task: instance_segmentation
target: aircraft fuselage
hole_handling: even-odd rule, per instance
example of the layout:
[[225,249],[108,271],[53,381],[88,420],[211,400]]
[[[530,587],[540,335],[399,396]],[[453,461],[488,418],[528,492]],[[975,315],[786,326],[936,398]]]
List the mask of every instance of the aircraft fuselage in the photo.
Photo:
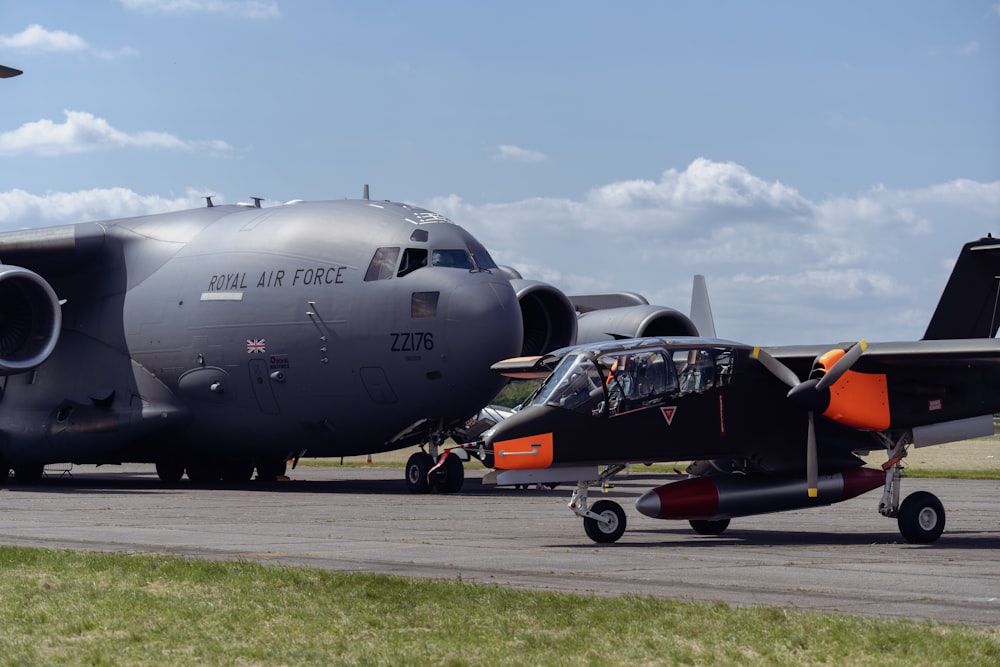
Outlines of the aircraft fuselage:
[[[0,406],[0,455],[9,463],[155,461],[173,457],[283,458],[289,455],[336,456],[382,451],[403,446],[428,430],[463,421],[490,400],[502,383],[488,366],[521,350],[522,323],[515,292],[481,246],[466,230],[429,211],[393,203],[362,200],[296,203],[270,208],[221,206],[122,220],[0,235],[0,261],[28,269],[45,279],[62,302],[59,338],[49,358],[29,371],[7,374]],[[403,433],[417,424],[411,439]]]

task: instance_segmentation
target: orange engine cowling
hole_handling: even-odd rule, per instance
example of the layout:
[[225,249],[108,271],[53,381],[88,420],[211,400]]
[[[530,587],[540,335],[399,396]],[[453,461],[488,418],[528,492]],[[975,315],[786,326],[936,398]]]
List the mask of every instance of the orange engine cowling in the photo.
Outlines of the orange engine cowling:
[[[879,431],[887,429],[890,424],[890,412],[886,376],[882,374],[871,374],[847,370],[835,383],[829,386],[829,403],[822,415],[832,420],[850,427],[866,430]],[[818,369],[826,373],[845,353],[844,349],[834,349],[829,351],[818,358],[814,368],[813,377]]]

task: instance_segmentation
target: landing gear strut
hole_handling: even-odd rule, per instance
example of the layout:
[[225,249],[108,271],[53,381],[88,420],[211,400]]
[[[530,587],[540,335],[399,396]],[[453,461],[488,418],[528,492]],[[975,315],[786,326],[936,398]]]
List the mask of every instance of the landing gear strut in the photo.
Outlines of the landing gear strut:
[[[581,480],[574,491],[568,506],[579,516],[583,518],[584,529],[587,535],[594,541],[598,543],[614,543],[624,534],[627,522],[625,512],[618,503],[608,500],[596,501],[592,507],[588,507],[588,491],[593,482],[589,480]],[[619,464],[605,467],[599,474],[596,482],[604,489],[610,488],[607,482],[615,475],[625,469],[625,465]]]
[[906,455],[906,448],[912,441],[908,432],[894,442],[887,440],[888,461],[883,466],[886,471],[886,479],[884,491],[879,504],[879,512],[885,517],[896,518],[900,533],[907,542],[915,544],[929,544],[935,542],[943,532],[945,525],[945,513],[942,502],[934,495],[925,491],[918,491],[907,497],[900,504],[902,469],[902,460]]

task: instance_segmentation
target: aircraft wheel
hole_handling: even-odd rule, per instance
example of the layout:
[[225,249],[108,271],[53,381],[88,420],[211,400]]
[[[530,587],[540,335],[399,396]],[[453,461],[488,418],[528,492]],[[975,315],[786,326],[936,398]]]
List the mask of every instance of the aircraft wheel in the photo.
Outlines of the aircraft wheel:
[[232,482],[245,482],[252,479],[254,471],[254,465],[252,461],[248,460],[232,460],[224,463],[221,467],[221,477],[223,481]]
[[618,540],[624,533],[626,526],[626,518],[624,510],[616,502],[605,500],[597,501],[592,507],[591,511],[607,519],[607,524],[589,517],[584,517],[584,526],[586,534],[594,541],[598,543],[612,543]]
[[279,478],[284,477],[287,471],[287,462],[284,458],[272,461],[259,461],[256,463],[257,477],[257,481],[266,482],[275,482]]
[[907,542],[918,544],[927,544],[935,542],[942,534],[945,524],[945,512],[942,504],[938,498],[929,492],[919,491],[908,496],[901,504],[897,519],[900,532]]
[[410,456],[407,462],[405,470],[405,481],[407,489],[412,493],[428,493],[431,487],[428,478],[428,473],[434,464],[434,460],[432,456],[425,452],[417,452]]
[[14,478],[17,483],[35,483],[42,479],[44,472],[44,465],[38,464],[16,466],[13,468],[14,474]]
[[159,461],[155,463],[155,468],[158,478],[163,482],[172,484],[180,481],[184,474],[185,470],[183,463],[176,461]]
[[216,462],[200,461],[191,461],[186,467],[187,476],[192,482],[199,483],[212,483],[220,481],[222,475],[220,466]]
[[432,477],[433,485],[436,490],[442,493],[456,493],[461,491],[464,481],[464,467],[460,458],[453,453],[449,453],[445,459],[444,465],[434,473]]
[[716,520],[689,520],[689,524],[694,531],[700,535],[715,536],[719,535],[727,529],[730,523],[730,518]]

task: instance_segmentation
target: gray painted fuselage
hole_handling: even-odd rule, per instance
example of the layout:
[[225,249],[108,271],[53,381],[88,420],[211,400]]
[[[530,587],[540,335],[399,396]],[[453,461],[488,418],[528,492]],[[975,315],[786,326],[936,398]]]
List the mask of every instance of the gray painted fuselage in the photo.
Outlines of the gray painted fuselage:
[[[156,461],[197,457],[280,460],[291,455],[335,456],[384,451],[418,441],[432,429],[459,423],[488,402],[502,383],[488,366],[521,350],[522,324],[517,299],[506,277],[473,258],[486,252],[463,228],[422,209],[393,203],[362,200],[297,203],[268,208],[221,206],[107,222],[0,234],[0,262],[33,270],[48,282],[62,303],[59,339],[50,357],[31,371],[6,374],[0,406],[0,454],[10,466],[57,462]],[[439,250],[467,256],[473,267],[434,261]],[[371,268],[379,248],[389,249],[382,267]],[[407,272],[403,264],[419,260],[417,269]],[[411,437],[398,437],[417,423]]]

